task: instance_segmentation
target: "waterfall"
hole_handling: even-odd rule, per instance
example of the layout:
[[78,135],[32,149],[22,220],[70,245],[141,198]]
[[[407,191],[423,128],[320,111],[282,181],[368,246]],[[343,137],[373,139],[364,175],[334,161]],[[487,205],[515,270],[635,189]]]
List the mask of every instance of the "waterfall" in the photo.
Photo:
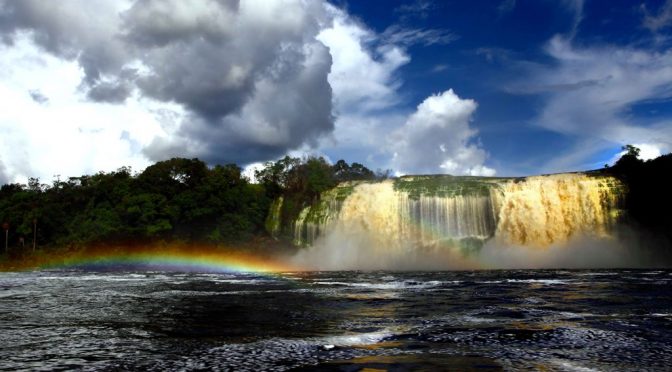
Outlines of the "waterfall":
[[302,210],[294,225],[295,244],[311,245],[325,232],[336,232],[340,234],[366,234],[369,243],[386,250],[396,250],[420,247],[462,246],[495,238],[509,244],[536,247],[545,247],[555,244],[561,244],[578,234],[606,235],[618,216],[618,198],[621,186],[619,182],[611,177],[580,174],[562,174],[521,179],[439,176],[416,176],[378,182],[346,183],[323,194],[320,202]]
[[593,177],[581,174],[559,174],[559,175],[531,177],[522,182],[508,182],[503,185],[503,197],[496,235],[508,243],[541,247],[564,242],[576,234],[592,234],[598,236],[606,236],[609,228],[616,220],[618,213],[617,205],[620,185],[615,179],[608,177]]
[[280,232],[281,226],[281,212],[284,199],[281,195],[280,197],[274,200],[270,207],[269,213],[265,222],[265,226],[266,230],[272,237],[276,238]]

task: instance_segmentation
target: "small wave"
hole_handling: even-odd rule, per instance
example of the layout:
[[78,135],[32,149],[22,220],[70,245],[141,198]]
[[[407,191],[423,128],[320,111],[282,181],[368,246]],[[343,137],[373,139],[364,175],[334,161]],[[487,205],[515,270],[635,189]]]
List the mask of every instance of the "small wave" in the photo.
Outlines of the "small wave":
[[495,322],[498,320],[494,319],[480,317],[474,316],[466,315],[461,318],[466,322],[471,323],[488,323]]
[[218,283],[235,284],[252,284],[254,285],[271,283],[275,281],[271,280],[259,279],[211,279],[210,281]]
[[567,371],[580,372],[598,372],[599,370],[587,367],[584,367],[568,361],[560,360],[552,360],[549,362],[559,367],[563,370]]
[[506,279],[506,282],[511,283],[537,283],[547,285],[564,284],[568,284],[568,280],[550,279]]
[[152,278],[144,275],[134,274],[130,275],[126,274],[122,276],[120,275],[95,275],[73,276],[41,276],[37,278],[40,280],[52,280],[85,281],[121,281],[125,282],[132,281],[145,281]]
[[[577,273],[573,275],[580,276],[612,276],[620,274],[616,272],[589,272],[587,273]],[[627,272],[629,271],[624,271]]]
[[390,330],[382,330],[380,331],[365,333],[345,335],[341,335],[328,337],[324,339],[324,345],[342,346],[346,346],[367,345],[375,344],[394,335]]
[[179,296],[190,296],[194,297],[199,296],[208,297],[222,295],[240,295],[262,293],[262,291],[204,291],[182,290],[168,290],[164,291],[159,291],[150,293],[147,297],[161,298]]
[[337,281],[320,281],[313,284],[323,285],[340,286],[373,289],[423,289],[436,287],[442,284],[442,281],[429,281],[425,282],[407,281],[399,281],[382,283],[358,282],[353,283]]

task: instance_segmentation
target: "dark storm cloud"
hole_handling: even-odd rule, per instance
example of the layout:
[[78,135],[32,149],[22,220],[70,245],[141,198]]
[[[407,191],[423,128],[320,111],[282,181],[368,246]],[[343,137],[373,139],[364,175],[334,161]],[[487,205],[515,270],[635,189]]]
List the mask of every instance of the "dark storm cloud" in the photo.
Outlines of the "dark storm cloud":
[[158,139],[144,151],[154,161],[177,155],[186,148],[199,148],[200,155],[214,162],[236,162],[240,163],[265,160],[280,156],[289,149],[309,144],[327,131],[333,130],[333,119],[331,115],[331,90],[326,77],[329,73],[332,61],[326,47],[316,43],[303,58],[290,66],[277,66],[288,63],[279,61],[272,67],[278,74],[269,74],[256,84],[255,93],[238,113],[215,119],[193,116],[184,120],[176,138]]
[[187,45],[180,43],[166,47],[151,54],[147,61],[152,67],[152,74],[140,78],[137,83],[143,93],[161,101],[177,101],[198,114],[214,120],[240,109],[253,93],[254,81],[260,72],[247,63],[267,63],[261,58],[256,61],[246,61],[235,55],[225,52],[228,48],[213,45],[203,40],[197,40]]
[[333,130],[331,89],[326,79],[332,65],[329,52],[315,37],[328,21],[322,2],[221,0],[188,1],[180,0],[150,0],[130,2],[124,7],[122,3],[98,0],[51,2],[33,0],[17,1],[0,1],[0,30],[4,41],[27,36],[49,53],[78,63],[84,71],[82,84],[88,100],[123,104],[133,91],[160,101],[178,103],[187,113],[176,132],[157,140],[143,152],[154,160],[175,156],[198,156],[210,161],[235,160],[241,163],[268,159],[304,145],[314,144],[319,137]]

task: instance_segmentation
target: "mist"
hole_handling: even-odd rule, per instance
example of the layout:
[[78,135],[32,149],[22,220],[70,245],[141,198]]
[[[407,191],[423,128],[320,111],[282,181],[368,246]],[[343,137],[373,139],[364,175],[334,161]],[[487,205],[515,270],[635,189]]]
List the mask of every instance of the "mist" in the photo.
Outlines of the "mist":
[[322,271],[353,270],[373,271],[377,270],[408,271],[519,269],[599,269],[622,268],[662,268],[672,266],[672,253],[654,237],[644,232],[620,225],[612,236],[599,237],[592,235],[575,235],[566,242],[543,248],[513,245],[495,237],[487,241],[480,250],[465,255],[459,247],[446,245],[434,247],[418,247],[410,242],[396,242],[367,231],[351,232],[339,227],[327,232],[315,241],[313,246],[302,249],[289,259],[291,265],[305,269]]
[[622,226],[619,232],[613,236],[603,237],[598,237],[591,235],[576,235],[564,244],[557,244],[544,248],[511,245],[496,239],[489,240],[477,255],[477,259],[483,269],[551,269],[555,268],[578,269],[640,268],[649,268],[670,267],[670,253],[663,249],[651,239],[645,239],[644,234]]
[[460,270],[477,269],[481,266],[473,258],[463,256],[458,250],[434,248],[415,248],[410,242],[402,241],[381,241],[380,237],[366,232],[348,232],[340,227],[328,232],[316,240],[313,246],[302,249],[290,259],[291,264],[309,270],[327,271],[336,270],[363,270],[367,271],[382,270],[402,271],[429,270]]

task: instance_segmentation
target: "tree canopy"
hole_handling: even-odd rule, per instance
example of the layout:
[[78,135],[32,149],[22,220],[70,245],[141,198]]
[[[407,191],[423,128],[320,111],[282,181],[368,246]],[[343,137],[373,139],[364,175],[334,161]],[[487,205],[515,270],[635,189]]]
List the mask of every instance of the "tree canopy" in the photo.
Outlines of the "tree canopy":
[[0,217],[10,225],[9,234],[10,246],[21,240],[31,242],[35,225],[38,245],[72,245],[102,242],[137,242],[161,240],[214,243],[238,241],[263,232],[264,221],[270,202],[263,187],[249,183],[236,164],[220,165],[210,168],[198,159],[175,158],[152,165],[139,174],[133,175],[130,168],[124,167],[112,172],[70,178],[66,181],[55,180],[52,185],[41,184],[38,179],[31,179],[27,185],[10,184],[0,187]]

